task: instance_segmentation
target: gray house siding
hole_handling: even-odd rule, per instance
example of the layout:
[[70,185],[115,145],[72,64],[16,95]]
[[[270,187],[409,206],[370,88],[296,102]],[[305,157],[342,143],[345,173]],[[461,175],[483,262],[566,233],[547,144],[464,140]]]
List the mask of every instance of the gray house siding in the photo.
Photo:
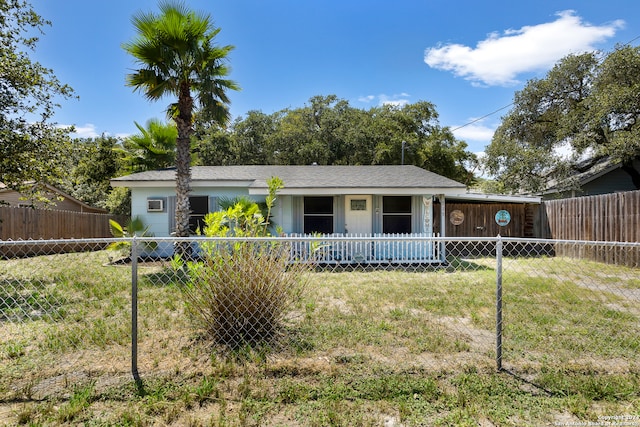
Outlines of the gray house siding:
[[605,175],[599,179],[589,182],[582,186],[582,192],[579,194],[584,196],[606,194],[625,191],[632,191],[637,189],[629,175],[623,169],[617,169]]

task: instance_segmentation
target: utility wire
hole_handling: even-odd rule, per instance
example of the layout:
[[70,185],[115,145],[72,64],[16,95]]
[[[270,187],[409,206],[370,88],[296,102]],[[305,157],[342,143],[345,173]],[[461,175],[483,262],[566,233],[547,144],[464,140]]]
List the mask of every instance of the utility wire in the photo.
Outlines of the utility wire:
[[510,104],[500,108],[496,110],[481,117],[475,119],[463,125],[457,127],[453,129],[451,129],[452,132],[482,120],[498,112],[507,108],[511,107],[515,103],[510,103]]
[[[475,123],[495,114],[507,108],[508,108],[515,104],[513,102],[492,112],[484,115],[469,122],[455,128],[451,129],[451,133],[457,130],[465,127]],[[623,44],[623,46],[628,46],[632,44],[636,40],[640,39],[640,35]]]

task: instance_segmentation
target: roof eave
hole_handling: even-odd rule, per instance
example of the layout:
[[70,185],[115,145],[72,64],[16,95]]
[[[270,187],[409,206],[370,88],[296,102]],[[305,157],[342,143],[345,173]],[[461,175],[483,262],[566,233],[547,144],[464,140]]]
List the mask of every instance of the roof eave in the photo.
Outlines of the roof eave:
[[[152,187],[159,188],[176,188],[175,178],[170,180],[150,180],[146,181],[126,180],[112,180],[111,183],[112,187],[144,188],[148,188]],[[210,187],[236,187],[247,188],[255,181],[251,180],[193,180],[189,183],[192,188]]]
[[481,201],[490,202],[515,203],[523,203],[540,204],[542,200],[542,197],[536,196],[529,196],[507,195],[493,194],[471,193],[459,193],[457,194],[449,195],[448,198],[456,200]]

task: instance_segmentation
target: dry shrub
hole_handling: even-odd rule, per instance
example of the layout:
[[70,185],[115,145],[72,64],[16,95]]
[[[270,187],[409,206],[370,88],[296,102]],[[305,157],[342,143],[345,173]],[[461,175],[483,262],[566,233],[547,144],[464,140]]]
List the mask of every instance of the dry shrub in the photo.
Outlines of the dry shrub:
[[283,332],[284,321],[291,308],[301,297],[309,277],[310,266],[302,263],[292,263],[288,244],[270,241],[254,241],[217,244],[205,252],[202,262],[189,264],[190,280],[184,291],[189,313],[200,328],[207,332],[214,342],[235,349],[248,345],[273,343]]
[[[291,307],[301,297],[313,266],[307,262],[295,262],[288,243],[274,239],[255,239],[269,237],[269,215],[275,201],[277,191],[284,185],[277,177],[268,181],[270,191],[265,203],[268,210],[263,214],[257,204],[247,199],[238,200],[234,205],[225,210],[208,214],[205,218],[204,236],[216,239],[201,243],[201,261],[187,263],[186,267],[189,274],[189,281],[184,291],[188,312],[199,327],[206,331],[214,342],[234,349],[259,344],[272,344],[284,329],[284,321]],[[233,241],[230,237],[241,239]]]

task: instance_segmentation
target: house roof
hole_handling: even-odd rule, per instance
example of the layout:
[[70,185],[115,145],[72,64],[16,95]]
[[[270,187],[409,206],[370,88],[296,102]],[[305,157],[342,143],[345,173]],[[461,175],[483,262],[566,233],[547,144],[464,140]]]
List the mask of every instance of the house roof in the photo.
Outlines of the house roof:
[[[54,186],[45,183],[39,184],[30,181],[23,184],[33,186],[40,186],[44,191],[53,195],[57,195],[80,207],[80,211],[85,211],[95,213],[108,213],[108,210],[92,206],[87,204],[82,201],[77,199]],[[2,193],[6,193],[13,192],[20,193],[15,189],[8,187],[5,183],[0,182],[0,198]]]
[[[247,187],[250,194],[260,195],[268,193],[267,179],[276,176],[283,180],[284,188],[279,194],[352,194],[356,192],[382,194],[446,194],[459,193],[466,188],[464,184],[415,166],[314,166],[200,166],[192,167],[192,187]],[[175,187],[175,168],[136,173],[111,180],[112,186],[134,187]]]
[[[559,192],[579,189],[593,181],[623,166],[622,161],[606,156],[589,158],[585,159],[575,164],[572,168],[572,172],[566,177],[560,181],[554,179],[547,182],[547,187],[540,193],[544,195]],[[636,157],[632,164],[637,170],[640,163],[640,158]]]
[[491,194],[467,192],[467,193],[452,194],[447,196],[447,199],[465,202],[507,203],[517,203],[540,204],[543,198],[539,196],[517,195]]

